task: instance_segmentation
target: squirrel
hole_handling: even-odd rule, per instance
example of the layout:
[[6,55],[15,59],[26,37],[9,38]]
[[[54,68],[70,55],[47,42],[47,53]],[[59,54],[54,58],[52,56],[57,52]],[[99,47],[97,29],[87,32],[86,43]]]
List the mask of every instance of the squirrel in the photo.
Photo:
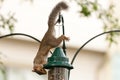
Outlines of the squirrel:
[[63,40],[67,40],[68,42],[69,38],[63,35],[59,36],[61,37],[56,38],[54,34],[56,19],[57,16],[61,10],[67,10],[68,9],[68,5],[64,2],[59,2],[53,9],[49,16],[48,23],[48,29],[43,38],[39,47],[39,49],[36,56],[35,57],[33,63],[34,67],[33,65],[33,70],[31,71],[38,73],[39,75],[43,75],[47,73],[43,66],[45,63],[46,65],[46,59],[51,48],[54,48],[58,46]]

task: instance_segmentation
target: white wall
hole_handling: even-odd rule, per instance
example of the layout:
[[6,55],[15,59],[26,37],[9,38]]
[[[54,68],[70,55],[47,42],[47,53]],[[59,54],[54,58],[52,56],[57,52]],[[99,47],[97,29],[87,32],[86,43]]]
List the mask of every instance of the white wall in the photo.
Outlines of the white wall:
[[[27,69],[31,74],[33,60],[35,55],[36,55],[38,49],[39,43],[37,43],[33,41],[22,40],[18,39],[7,38],[3,39],[0,39],[0,52],[1,52],[6,56],[4,57],[3,58],[4,62],[6,66],[15,69],[13,68],[18,68],[19,70],[24,69],[24,70]],[[105,54],[104,52],[88,50],[87,49],[83,49],[76,58],[74,64],[73,63],[74,69],[71,70],[71,73],[70,80],[76,79],[77,80],[96,80],[97,76],[97,70],[103,61],[104,59],[104,54]],[[71,62],[71,59],[78,48],[69,47],[67,50],[67,54]]]

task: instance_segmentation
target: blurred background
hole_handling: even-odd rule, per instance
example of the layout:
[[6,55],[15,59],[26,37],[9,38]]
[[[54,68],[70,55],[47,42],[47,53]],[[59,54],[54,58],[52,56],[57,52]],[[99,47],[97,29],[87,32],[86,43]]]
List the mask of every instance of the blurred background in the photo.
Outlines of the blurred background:
[[[62,11],[62,14],[64,18],[65,24],[64,23],[65,29],[65,35],[69,37],[70,37],[70,41],[66,43],[67,48],[66,50],[70,63],[72,59],[77,50],[88,40],[94,36],[105,31],[120,29],[119,20],[119,8],[120,8],[119,4],[120,0],[69,0],[65,0],[69,6],[69,9],[66,11]],[[92,41],[83,48],[81,52],[77,56],[73,64],[74,69],[71,70],[70,79],[71,80],[75,79],[78,80],[119,80],[120,78],[120,49],[119,51],[120,45],[119,34],[117,33],[112,33],[110,34],[101,36]],[[59,2],[64,0],[0,0],[0,35],[2,36],[11,33],[22,33],[30,35],[35,37],[40,40],[41,40],[45,33],[48,28],[47,22],[48,20],[49,15],[54,6]],[[37,42],[29,38],[21,36],[11,36],[13,37],[9,37],[0,39],[0,80],[48,80],[47,75],[39,75],[35,73],[32,72],[33,62],[35,56],[38,50],[40,44]],[[62,34],[62,28],[58,26],[56,26],[56,36],[58,36]],[[50,53],[49,56],[51,55]]]

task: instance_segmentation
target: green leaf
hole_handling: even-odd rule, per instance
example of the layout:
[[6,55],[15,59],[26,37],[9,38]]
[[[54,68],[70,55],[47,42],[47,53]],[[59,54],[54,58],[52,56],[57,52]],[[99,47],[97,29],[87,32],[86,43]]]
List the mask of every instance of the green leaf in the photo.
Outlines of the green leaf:
[[82,7],[82,10],[79,12],[81,13],[85,16],[90,16],[91,14],[91,13],[88,8],[88,7],[84,5],[80,6]]
[[14,25],[12,24],[8,26],[10,27],[9,28],[10,32],[13,32],[14,28]]
[[98,9],[97,3],[93,3],[93,8],[96,12]]

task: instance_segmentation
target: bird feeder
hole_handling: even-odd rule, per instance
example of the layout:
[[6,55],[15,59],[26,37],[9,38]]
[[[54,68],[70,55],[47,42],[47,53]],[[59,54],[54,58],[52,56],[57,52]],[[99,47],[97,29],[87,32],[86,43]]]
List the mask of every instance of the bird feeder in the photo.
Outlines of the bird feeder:
[[48,58],[47,64],[44,65],[44,68],[49,69],[48,74],[48,80],[68,80],[68,73],[70,69],[74,69],[73,68],[68,62],[69,61],[67,57],[65,55],[61,48],[57,47],[53,53],[52,56]]

